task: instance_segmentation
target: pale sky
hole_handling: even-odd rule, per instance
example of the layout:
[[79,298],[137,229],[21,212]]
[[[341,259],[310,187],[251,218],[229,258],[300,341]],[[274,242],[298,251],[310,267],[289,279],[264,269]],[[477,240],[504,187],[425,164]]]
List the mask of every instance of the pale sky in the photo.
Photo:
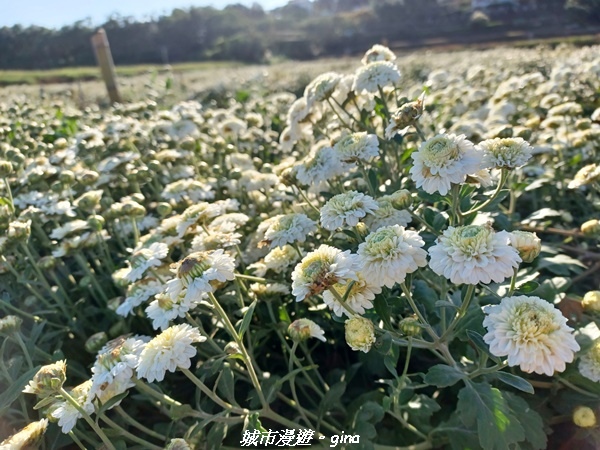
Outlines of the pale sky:
[[25,26],[32,25],[44,26],[50,28],[59,28],[65,25],[69,25],[79,20],[91,19],[93,25],[98,25],[104,22],[109,15],[116,13],[125,16],[132,16],[138,19],[142,19],[170,12],[175,8],[184,8],[192,6],[211,6],[218,8],[237,3],[250,6],[254,3],[260,3],[266,11],[287,4],[288,0],[147,0],[0,0],[0,27],[20,24]]

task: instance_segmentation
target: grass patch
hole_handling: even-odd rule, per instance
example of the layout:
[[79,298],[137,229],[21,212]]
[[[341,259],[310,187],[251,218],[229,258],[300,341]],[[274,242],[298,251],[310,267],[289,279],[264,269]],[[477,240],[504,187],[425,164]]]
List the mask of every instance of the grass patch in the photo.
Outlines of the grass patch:
[[[17,85],[28,85],[62,83],[70,83],[78,81],[86,81],[97,80],[101,78],[99,67],[71,67],[65,68],[45,70],[0,70],[0,86]],[[242,63],[234,62],[188,62],[171,65],[171,70],[177,73],[204,70],[208,70],[238,66]],[[135,76],[150,72],[163,72],[168,69],[163,65],[155,65],[147,64],[145,65],[117,66],[116,70],[118,76],[127,77]]]

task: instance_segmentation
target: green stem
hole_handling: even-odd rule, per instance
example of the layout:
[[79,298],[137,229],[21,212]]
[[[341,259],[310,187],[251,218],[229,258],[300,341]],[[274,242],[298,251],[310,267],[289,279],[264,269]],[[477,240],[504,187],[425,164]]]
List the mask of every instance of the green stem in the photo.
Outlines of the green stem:
[[110,440],[99,426],[79,404],[65,389],[61,387],[59,392],[67,402],[73,406],[81,415],[84,419],[90,426],[100,438],[108,450],[116,450],[115,446],[114,446]]
[[508,178],[508,170],[503,168],[501,172],[501,176],[498,184],[496,189],[490,198],[476,207],[471,209],[467,212],[463,213],[463,216],[465,216],[481,210],[486,207],[494,201],[499,194],[501,190]]
[[101,414],[99,417],[112,428],[117,431],[123,436],[127,438],[131,441],[136,443],[142,445],[144,449],[153,450],[163,450],[163,447],[156,446],[141,438],[129,432],[116,423],[110,419],[104,414]]
[[465,297],[455,317],[446,330],[440,338],[441,341],[446,341],[460,320],[466,313],[468,309],[474,294],[476,285],[471,284],[467,286],[467,291]]
[[68,434],[78,447],[82,450],[87,450],[86,448],[83,444],[77,437],[73,431],[70,431]]
[[417,316],[422,324],[425,328],[429,335],[436,341],[438,340],[438,336],[422,314],[413,299],[410,290],[403,281],[400,286],[410,305],[413,311]]
[[252,383],[257,392],[263,408],[268,409],[268,403],[265,397],[251,360],[243,342],[229,318],[212,292],[209,292],[209,297],[217,313],[220,317],[229,333],[233,338],[240,349],[242,357],[247,368]]
[[421,128],[417,122],[416,121],[413,125],[418,135],[423,142],[427,142],[425,141],[427,140]]
[[518,273],[518,267],[515,267],[514,270],[513,276],[511,277],[511,281],[509,291],[507,296],[512,296],[516,288],[516,284]]
[[163,435],[152,430],[146,427],[142,424],[137,421],[133,418],[119,405],[115,407],[115,411],[121,416],[126,423],[155,438],[164,442],[168,439]]
[[15,338],[17,341],[23,352],[29,368],[30,369],[34,368],[31,357],[25,344],[23,340],[20,332],[14,334]]
[[[313,425],[305,415],[304,410],[301,406],[297,395],[295,383],[295,376],[289,379],[289,381],[292,397],[297,405],[298,406],[298,410],[302,418],[308,426],[309,428],[314,429]],[[298,346],[298,342],[294,341],[292,348],[290,352],[290,356],[288,362],[288,373],[291,373],[293,370],[295,353]]]
[[249,411],[241,408],[238,408],[226,402],[219,397],[211,390],[199,379],[190,371],[188,369],[180,368],[181,371],[208,397],[215,403],[227,410],[240,414],[245,414]]

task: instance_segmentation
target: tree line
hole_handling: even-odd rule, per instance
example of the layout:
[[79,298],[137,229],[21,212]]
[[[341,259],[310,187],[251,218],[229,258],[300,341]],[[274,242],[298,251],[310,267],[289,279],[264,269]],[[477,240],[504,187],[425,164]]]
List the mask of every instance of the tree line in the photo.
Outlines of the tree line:
[[[194,7],[187,9],[175,9],[169,14],[144,22],[128,17],[112,16],[102,26],[107,32],[116,64],[154,64],[214,60],[235,60],[245,62],[261,62],[270,55],[299,59],[339,55],[361,51],[378,42],[413,41],[442,34],[463,33],[468,29],[472,15],[470,0],[315,0],[309,3],[291,2],[286,6],[267,12],[258,4],[248,7],[238,4],[219,9],[208,7]],[[95,60],[90,44],[90,37],[97,28],[88,21],[80,21],[59,29],[49,29],[37,26],[23,27],[18,25],[0,28],[0,69],[41,69],[95,65]],[[600,0],[539,0],[548,17],[558,17],[566,6],[581,19],[600,22]],[[513,20],[528,20],[516,11],[499,11],[500,18],[508,23]],[[542,24],[539,9],[536,13],[536,23]]]

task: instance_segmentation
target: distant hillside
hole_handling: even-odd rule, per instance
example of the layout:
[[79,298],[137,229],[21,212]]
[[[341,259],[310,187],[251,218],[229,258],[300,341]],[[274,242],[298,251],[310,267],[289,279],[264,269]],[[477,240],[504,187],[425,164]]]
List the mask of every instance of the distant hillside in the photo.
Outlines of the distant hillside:
[[[359,53],[377,42],[395,43],[400,47],[415,47],[436,39],[449,43],[475,39],[500,39],[515,32],[527,32],[532,36],[571,34],[581,19],[595,26],[600,25],[600,2],[591,0],[469,0],[292,0],[286,6],[267,12],[257,5],[250,7],[232,5],[220,10],[212,8],[174,9],[171,14],[141,23],[127,17],[114,16],[103,24],[110,41],[114,59],[118,65],[149,64],[215,60],[235,60],[245,62],[262,62],[273,56],[298,59]],[[87,22],[78,22],[58,30],[17,26],[0,28],[0,69],[42,69],[95,65],[94,56],[90,44],[90,37],[95,30]]]

